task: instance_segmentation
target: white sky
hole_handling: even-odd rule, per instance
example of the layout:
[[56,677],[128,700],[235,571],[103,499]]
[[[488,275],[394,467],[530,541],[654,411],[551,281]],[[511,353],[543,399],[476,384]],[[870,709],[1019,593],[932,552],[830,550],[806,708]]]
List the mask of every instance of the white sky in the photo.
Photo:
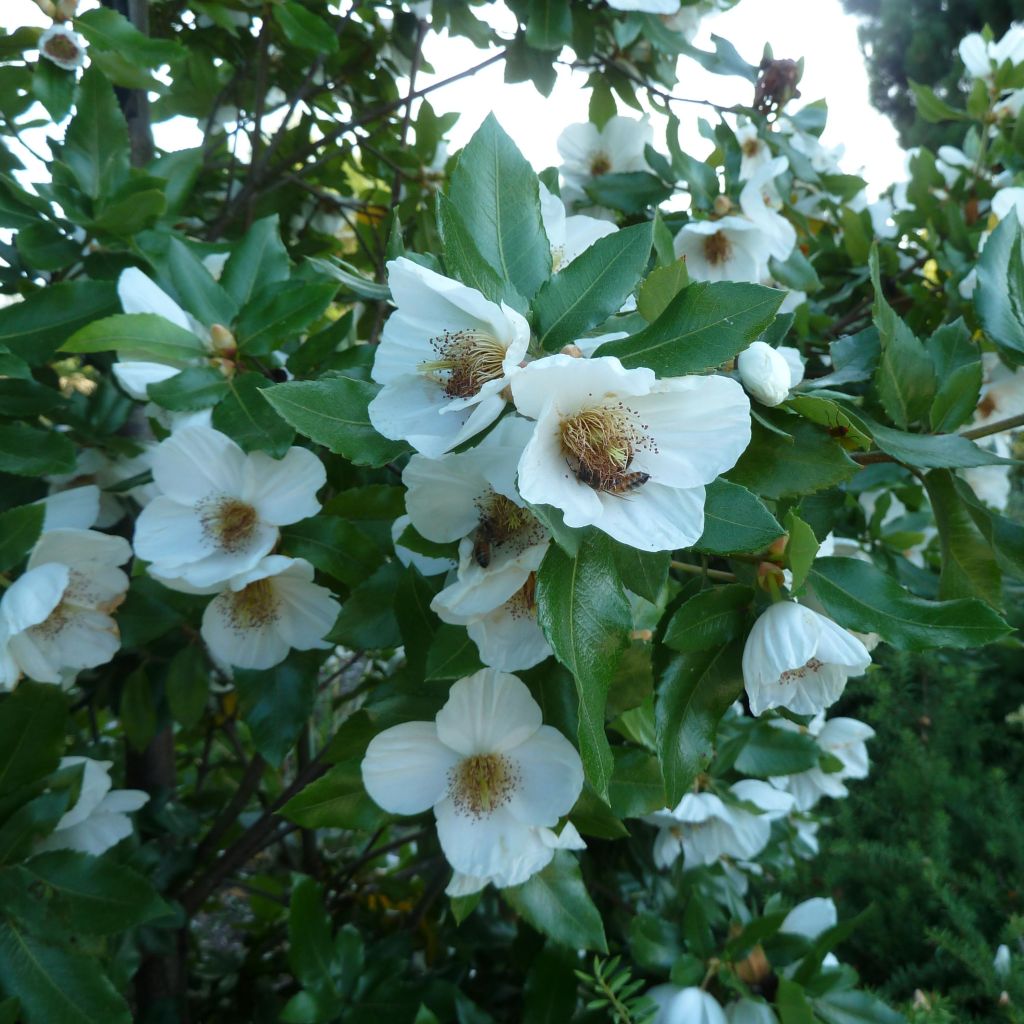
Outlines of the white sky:
[[[694,44],[709,50],[711,32],[729,39],[747,61],[757,64],[765,42],[770,42],[776,57],[805,58],[805,73],[801,86],[802,98],[792,106],[826,97],[831,112],[823,140],[827,146],[846,145],[843,170],[866,177],[872,197],[905,174],[894,127],[868,103],[867,76],[856,38],[856,20],[842,11],[840,0],[741,0],[733,10],[706,18]],[[586,75],[560,66],[554,93],[545,99],[529,83],[505,85],[500,63],[429,96],[437,113],[456,111],[462,115],[452,134],[452,151],[461,147],[492,110],[537,170],[559,162],[555,140],[568,123],[587,120],[588,91],[582,88]],[[721,105],[751,102],[752,86],[743,79],[709,74],[694,61],[682,59],[676,95],[710,100]],[[422,75],[416,84],[422,86],[480,62],[487,55],[466,40],[430,36],[426,52],[437,76]],[[0,0],[0,28],[12,29],[25,24],[45,25],[49,23],[32,0]],[[683,144],[693,155],[703,157],[711,146],[697,134],[697,118],[714,113],[693,104],[676,104],[676,112],[682,121]],[[157,126],[158,140],[166,149],[197,145],[198,132],[185,125]],[[98,0],[82,0],[81,9],[98,6]],[[620,113],[637,115],[620,104]]]

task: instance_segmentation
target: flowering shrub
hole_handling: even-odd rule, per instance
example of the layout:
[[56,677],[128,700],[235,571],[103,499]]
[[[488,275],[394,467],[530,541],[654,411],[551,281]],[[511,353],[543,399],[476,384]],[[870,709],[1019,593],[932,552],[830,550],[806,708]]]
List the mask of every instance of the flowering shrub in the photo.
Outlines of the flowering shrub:
[[[901,1020],[832,951],[854,927],[824,894],[786,900],[782,883],[817,852],[821,810],[868,774],[872,728],[832,710],[845,690],[872,687],[872,649],[974,648],[1009,638],[1002,583],[1024,569],[1024,529],[1009,516],[1013,431],[1024,423],[1024,271],[1018,104],[1024,65],[1015,42],[964,41],[966,107],[919,88],[922,115],[966,123],[964,149],[912,154],[906,180],[875,203],[821,142],[825,103],[795,107],[802,64],[767,53],[755,68],[718,36],[710,52],[690,42],[711,2],[511,3],[517,27],[500,35],[480,4],[339,7],[321,2],[158,4],[145,17],[38,0],[55,27],[5,36],[0,97],[9,143],[0,180],[0,223],[13,233],[0,273],[11,302],[0,311],[0,885],[0,1019],[38,1022],[576,1020],[789,1024]],[[417,85],[429,32],[443,30],[501,50],[483,60],[550,93],[560,52],[590,72],[590,120],[561,134],[562,166],[537,173],[493,116],[449,159],[442,118]],[[709,155],[681,146],[674,68],[680,56],[751,82],[752,102],[699,121]],[[150,128],[176,116],[194,119],[202,145],[162,151]],[[37,181],[20,164],[44,111],[52,158]]]

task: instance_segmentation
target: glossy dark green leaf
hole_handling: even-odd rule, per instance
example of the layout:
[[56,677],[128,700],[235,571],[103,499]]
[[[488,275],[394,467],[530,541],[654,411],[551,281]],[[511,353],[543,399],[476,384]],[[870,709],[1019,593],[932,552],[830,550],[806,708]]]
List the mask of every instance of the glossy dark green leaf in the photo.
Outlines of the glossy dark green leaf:
[[237,329],[239,348],[247,355],[258,356],[272,354],[281,344],[297,341],[301,333],[324,313],[337,291],[337,286],[332,282],[304,282],[282,281],[255,294],[239,315]]
[[138,358],[147,358],[172,364],[186,362],[205,354],[201,340],[191,332],[156,314],[119,314],[94,321],[76,331],[60,346],[64,352],[87,353],[110,351],[127,352]]
[[169,708],[175,720],[187,728],[199,721],[203,714],[209,697],[209,679],[210,671],[202,651],[198,645],[191,644],[178,651],[171,661],[165,680],[165,693]]
[[368,796],[363,785],[360,769],[360,759],[353,759],[333,765],[327,773],[304,788],[283,807],[280,813],[287,819],[305,828],[333,828],[368,831],[378,828],[388,817]]
[[323,19],[294,0],[285,0],[284,3],[277,4],[272,8],[273,17],[290,43],[302,49],[324,54],[338,52],[338,40],[330,25]]
[[148,385],[147,390],[148,397],[162,407],[174,411],[192,411],[215,406],[228,392],[231,385],[220,369],[210,366],[187,367],[176,375],[166,380]]
[[309,718],[315,695],[318,668],[322,655],[315,652],[293,652],[285,661],[267,670],[234,670],[234,680],[239,693],[241,713],[249,727],[257,750],[271,764],[279,764],[295,742],[299,731]]
[[195,316],[198,321],[207,326],[218,324],[226,327],[233,321],[238,309],[237,305],[211,274],[200,258],[180,239],[172,236],[167,249],[167,264],[172,282],[183,307]]
[[923,469],[944,468],[963,468],[987,465],[1005,464],[1007,460],[963,437],[956,434],[918,434],[895,430],[873,422],[861,419],[867,424],[878,447],[898,461]]
[[274,214],[254,222],[243,238],[234,248],[223,269],[220,284],[239,307],[245,306],[256,292],[272,284],[287,279],[289,274],[289,258],[280,236],[278,215]]
[[287,555],[306,559],[318,569],[351,586],[355,586],[373,574],[383,561],[383,553],[364,532],[341,517],[321,514],[283,528],[282,533],[282,549]]
[[811,734],[774,728],[767,722],[754,720],[747,729],[744,742],[734,762],[736,770],[748,776],[763,778],[801,773],[817,767],[821,754],[821,750]]
[[978,284],[974,294],[975,307],[987,335],[999,346],[1019,359],[1024,352],[1024,260],[1021,249],[1021,228],[1014,217],[1005,217],[996,227],[986,242],[978,262]]
[[22,681],[11,694],[0,698],[0,795],[8,793],[55,770],[63,752],[65,719],[67,712],[67,700],[60,689],[51,685]]
[[1019,578],[1024,578],[1024,525],[999,514],[981,502],[964,480],[954,478],[954,484],[960,497],[963,501],[974,521],[993,548],[998,562],[1003,570]]
[[60,157],[84,194],[92,199],[112,196],[128,176],[130,149],[127,125],[112,86],[99,69],[91,67],[80,79],[76,101],[76,112],[68,128]]
[[41,533],[44,515],[44,506],[37,504],[31,504],[10,509],[0,515],[0,572],[5,572],[20,562],[26,557]]
[[729,584],[722,586],[714,586],[700,592],[683,603],[672,616],[666,628],[663,642],[668,648],[685,653],[717,648],[741,635],[746,620],[753,602],[754,593],[750,587],[740,584]]
[[212,417],[213,426],[233,439],[246,451],[264,451],[276,459],[282,457],[293,444],[295,431],[278,413],[267,399],[272,384],[259,373],[247,373],[230,378],[226,395],[215,408]]
[[766,548],[784,533],[783,528],[758,497],[738,484],[719,478],[706,487],[703,534],[694,546],[696,550],[712,554],[759,551]]
[[655,268],[647,277],[637,293],[637,308],[645,320],[652,323],[657,320],[676,296],[689,285],[689,276],[684,259],[678,259],[667,265]]
[[66,435],[50,430],[37,429],[20,422],[0,423],[0,472],[33,477],[71,472],[75,465],[75,448]]

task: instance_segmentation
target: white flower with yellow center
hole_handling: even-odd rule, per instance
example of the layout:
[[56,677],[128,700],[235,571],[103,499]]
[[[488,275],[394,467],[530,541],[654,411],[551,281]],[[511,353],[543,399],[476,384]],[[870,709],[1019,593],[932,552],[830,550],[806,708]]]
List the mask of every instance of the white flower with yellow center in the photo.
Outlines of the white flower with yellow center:
[[768,241],[757,225],[746,217],[728,215],[716,220],[691,221],[684,226],[676,236],[674,245],[676,256],[685,259],[688,273],[692,280],[758,282],[765,276],[770,250]]
[[582,198],[584,186],[602,175],[649,170],[644,150],[653,140],[652,129],[646,116],[639,120],[621,116],[612,116],[600,130],[591,122],[572,124],[565,128],[557,140],[558,149],[562,159],[561,175],[571,194]]
[[497,305],[475,290],[425,268],[404,257],[388,263],[388,281],[397,310],[388,318],[376,353],[372,376],[383,387],[369,405],[369,417],[375,429],[385,437],[406,441],[418,451],[435,458],[475,436],[496,420],[505,406],[504,390],[526,356],[530,332],[526,318],[504,303]]
[[73,71],[82,66],[85,60],[86,46],[85,40],[76,32],[64,24],[56,23],[47,28],[40,36],[37,44],[40,55],[65,70]]
[[842,693],[849,677],[864,674],[871,662],[871,656],[864,644],[826,616],[793,601],[782,601],[772,605],[756,621],[746,641],[742,661],[743,676],[751,711],[755,716],[774,708],[787,708],[797,714],[816,714],[834,703]]
[[997,41],[988,41],[979,33],[972,33],[964,37],[960,42],[958,48],[960,56],[969,75],[973,78],[992,79],[996,70],[1006,63],[1016,66],[1024,62],[1024,26],[1016,23],[1011,25],[1004,35]]
[[65,769],[83,765],[83,772],[79,796],[74,806],[61,817],[52,833],[34,845],[34,853],[65,849],[98,856],[130,835],[133,829],[128,813],[138,810],[148,802],[149,794],[138,790],[113,790],[109,770],[112,763],[79,756],[69,756],[61,759],[60,768]]
[[519,490],[527,503],[556,505],[570,528],[593,525],[621,542],[648,552],[690,547],[703,534],[705,485],[733,466],[750,441],[750,404],[739,384],[722,376],[689,376],[658,380],[649,368],[625,369],[616,357],[575,358],[559,354],[530,363],[513,381],[513,396],[519,411],[537,422],[519,463]]
[[745,120],[736,127],[735,135],[740,147],[742,156],[739,176],[740,180],[746,182],[771,161],[772,153],[768,143],[761,137],[755,124]]
[[541,184],[540,194],[543,225],[551,247],[552,272],[556,273],[566,267],[598,240],[616,232],[617,226],[609,221],[583,215],[567,215],[563,201]]
[[655,866],[666,868],[682,855],[687,868],[711,865],[723,857],[747,861],[757,856],[769,842],[772,821],[789,813],[795,804],[792,796],[758,780],[744,779],[728,788],[729,803],[712,793],[706,792],[686,794],[676,807],[645,816],[644,820],[659,827],[653,850]]
[[409,815],[433,809],[442,850],[455,872],[478,879],[521,878],[524,869],[536,863],[537,829],[553,829],[560,818],[571,810],[583,787],[583,770],[578,752],[560,732],[542,723],[541,709],[519,678],[489,668],[456,682],[434,722],[410,722],[387,729],[371,740],[362,764],[362,780],[371,798],[387,812]]
[[0,604],[0,689],[12,689],[23,675],[42,683],[61,683],[63,675],[108,663],[120,647],[119,632],[111,613],[122,602],[130,584],[127,575],[117,567],[131,559],[131,546],[122,538],[109,536],[89,530],[57,529],[44,534],[34,548],[24,573],[4,592]]
[[271,554],[262,559],[253,569],[232,578],[227,586],[205,608],[200,632],[213,657],[220,663],[243,669],[267,669],[281,662],[291,650],[328,649],[333,645],[323,639],[335,622],[341,607],[328,589],[313,582],[314,570],[308,561]]
[[134,542],[138,556],[151,563],[154,576],[179,578],[192,588],[207,588],[253,569],[275,547],[280,527],[315,515],[321,507],[315,495],[327,479],[321,460],[304,448],[293,447],[278,461],[261,452],[246,453],[226,435],[205,426],[180,428],[158,446],[152,455],[153,479],[161,493],[146,506],[137,519]]

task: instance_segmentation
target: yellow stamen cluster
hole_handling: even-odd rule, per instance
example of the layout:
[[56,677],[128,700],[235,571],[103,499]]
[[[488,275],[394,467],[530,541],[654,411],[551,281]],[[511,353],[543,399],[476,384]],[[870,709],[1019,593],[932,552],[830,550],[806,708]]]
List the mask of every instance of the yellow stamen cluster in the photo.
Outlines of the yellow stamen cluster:
[[251,583],[239,591],[230,593],[228,618],[233,628],[240,631],[264,627],[275,621],[278,616],[278,601],[272,582],[268,577]]
[[502,754],[475,754],[462,760],[449,772],[449,794],[458,812],[477,819],[487,816],[510,801],[521,778],[514,762]]
[[647,435],[647,425],[636,422],[635,413],[620,403],[614,406],[598,405],[586,408],[562,420],[560,426],[561,446],[567,462],[579,481],[601,491],[619,494],[641,485],[648,479],[647,474],[628,472],[636,453],[641,448],[655,450],[652,439]]
[[520,550],[542,539],[543,533],[530,510],[521,507],[504,495],[489,491],[475,502],[479,515],[479,525],[474,536],[474,558],[481,567],[486,568],[490,563],[495,549],[504,546]]
[[706,237],[703,245],[705,258],[709,264],[714,265],[725,262],[731,257],[732,245],[728,237],[722,230]]
[[244,549],[251,539],[258,525],[258,516],[256,510],[249,504],[238,499],[226,497],[209,502],[200,508],[200,519],[204,532],[222,551],[234,553]]
[[591,157],[590,168],[590,172],[593,177],[598,177],[608,173],[612,167],[611,159],[603,152],[597,152]]
[[444,333],[430,341],[439,358],[420,363],[420,371],[436,376],[444,388],[446,395],[451,398],[465,398],[475,396],[487,382],[499,379],[505,374],[503,364],[506,354],[506,348],[500,341],[486,332],[473,330],[464,330]]

